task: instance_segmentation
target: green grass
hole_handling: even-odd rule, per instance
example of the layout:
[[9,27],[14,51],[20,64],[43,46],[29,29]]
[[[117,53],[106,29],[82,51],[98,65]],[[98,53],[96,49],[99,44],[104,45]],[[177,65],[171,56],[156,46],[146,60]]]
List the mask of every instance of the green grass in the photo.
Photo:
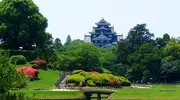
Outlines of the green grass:
[[149,100],[166,100],[164,99],[169,100],[180,100],[180,87],[177,85],[155,85],[157,84],[151,86],[153,87],[151,88],[144,89],[140,88],[126,88],[118,89],[118,91],[112,94],[110,97],[112,100],[117,100],[121,99],[126,100],[132,100],[136,99],[145,100],[151,99]]
[[31,81],[29,82],[27,87],[28,89],[37,88],[45,88],[46,89],[51,88],[55,88],[55,83],[58,81],[60,72],[56,70],[56,71],[50,69],[46,70],[39,69],[39,73],[40,72],[38,76],[40,79],[41,80]]
[[11,93],[24,93],[24,95],[32,98],[41,99],[73,99],[82,98],[83,97],[83,93],[79,91],[14,91]]

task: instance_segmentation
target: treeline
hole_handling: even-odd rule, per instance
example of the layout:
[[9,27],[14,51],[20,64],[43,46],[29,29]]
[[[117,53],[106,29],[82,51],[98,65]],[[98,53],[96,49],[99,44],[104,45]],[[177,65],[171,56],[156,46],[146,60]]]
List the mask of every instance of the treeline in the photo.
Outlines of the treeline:
[[[54,42],[51,34],[45,31],[48,24],[46,18],[39,12],[39,8],[34,4],[32,0],[11,0],[13,1],[6,0],[2,0],[0,3],[0,48],[4,50],[26,50],[34,52],[38,52],[37,58],[47,60],[49,68],[51,68],[68,71],[72,71],[76,69],[80,69],[88,71],[94,70],[100,72],[112,73],[116,75],[120,75],[126,77],[132,81],[139,81],[143,80],[145,82],[149,81],[156,82],[176,82],[180,80],[179,73],[180,75],[180,40],[172,38],[167,34],[165,34],[161,37],[155,39],[153,34],[146,28],[146,24],[139,24],[130,30],[126,38],[119,41],[117,45],[111,48],[97,48],[92,44],[88,43],[78,40],[71,41],[70,35],[67,37],[67,41],[63,46],[60,39],[56,38]],[[30,53],[25,55],[27,56],[33,55]]]

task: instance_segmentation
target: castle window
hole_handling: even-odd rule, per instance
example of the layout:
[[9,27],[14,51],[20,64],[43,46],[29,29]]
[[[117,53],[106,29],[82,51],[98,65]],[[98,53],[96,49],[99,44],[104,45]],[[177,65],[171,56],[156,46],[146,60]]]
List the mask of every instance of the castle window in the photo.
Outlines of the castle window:
[[109,43],[108,39],[106,42]]
[[112,35],[109,35],[109,37],[112,37]]
[[103,43],[105,41],[102,40],[99,42]]
[[94,39],[96,36],[97,35],[93,35]]

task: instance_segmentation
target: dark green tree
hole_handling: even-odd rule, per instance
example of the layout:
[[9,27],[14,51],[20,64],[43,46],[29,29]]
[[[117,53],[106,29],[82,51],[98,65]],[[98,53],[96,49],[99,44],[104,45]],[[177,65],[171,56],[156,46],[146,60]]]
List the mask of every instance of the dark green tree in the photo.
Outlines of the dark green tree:
[[55,50],[56,51],[60,52],[62,49],[62,44],[60,39],[58,38],[56,38],[53,45]]
[[139,46],[148,42],[153,39],[151,38],[155,36],[154,35],[153,33],[149,33],[151,32],[146,28],[146,24],[137,24],[134,28],[130,29],[130,30],[127,37],[126,36],[126,41],[130,43],[131,46],[137,48],[135,47],[139,47]]
[[155,44],[151,43],[146,43],[139,47],[137,51],[129,55],[128,56],[128,60],[131,66],[130,68],[129,75],[133,79],[142,79],[143,73],[146,69],[147,70],[150,72],[151,77],[153,77],[157,78],[157,76],[160,76],[161,57],[161,53],[159,49]]
[[47,40],[48,41],[51,37],[52,36],[48,34],[50,33],[46,33],[45,30],[48,24],[47,23],[47,19],[39,12],[39,8],[36,6],[32,0],[2,0],[0,3],[0,39],[2,40],[2,44],[4,49],[19,49],[19,47],[23,47],[23,49],[28,50],[34,49],[32,45],[36,45],[36,48],[40,48],[39,49],[43,48]]
[[66,39],[65,45],[69,45],[71,42],[72,41],[70,35],[68,35]]
[[166,46],[167,45],[169,40],[170,40],[170,37],[166,32],[163,36],[163,38],[156,38],[156,40],[155,40],[158,47],[162,48]]

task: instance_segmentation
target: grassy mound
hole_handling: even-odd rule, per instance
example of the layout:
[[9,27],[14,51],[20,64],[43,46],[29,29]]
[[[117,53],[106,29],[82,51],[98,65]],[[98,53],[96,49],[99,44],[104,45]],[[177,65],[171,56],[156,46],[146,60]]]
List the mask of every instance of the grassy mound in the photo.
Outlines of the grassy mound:
[[58,71],[57,71],[50,69],[45,70],[39,69],[39,73],[38,78],[39,76],[40,80],[32,81],[29,82],[27,87],[28,89],[39,88],[55,88],[55,84],[59,78],[59,76],[60,72]]

